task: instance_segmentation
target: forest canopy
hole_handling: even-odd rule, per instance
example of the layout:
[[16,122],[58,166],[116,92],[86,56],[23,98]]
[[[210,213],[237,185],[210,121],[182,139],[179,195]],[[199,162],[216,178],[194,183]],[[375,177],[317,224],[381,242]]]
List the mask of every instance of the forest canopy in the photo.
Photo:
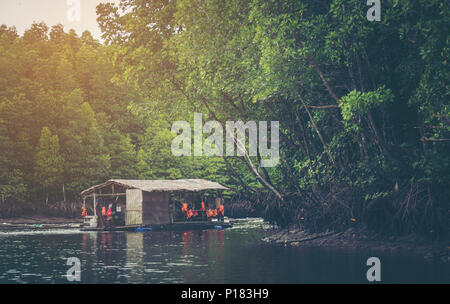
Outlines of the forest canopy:
[[[449,28],[449,2],[436,0],[384,0],[380,21],[368,21],[366,1],[268,0],[122,0],[119,5],[104,3],[97,7],[98,22],[103,34],[104,43],[98,43],[88,31],[79,36],[73,31],[66,32],[61,25],[34,24],[20,37],[13,27],[0,26],[0,190],[3,202],[42,201],[75,200],[82,189],[110,178],[163,179],[205,178],[222,183],[234,190],[234,199],[250,200],[268,219],[282,225],[294,223],[310,230],[341,229],[357,223],[381,231],[398,233],[413,232],[447,234],[449,226],[450,179]],[[171,152],[171,142],[176,135],[170,131],[173,122],[180,120],[192,122],[195,112],[202,113],[206,120],[227,121],[280,121],[280,164],[267,169],[259,165],[259,157],[174,157]]]

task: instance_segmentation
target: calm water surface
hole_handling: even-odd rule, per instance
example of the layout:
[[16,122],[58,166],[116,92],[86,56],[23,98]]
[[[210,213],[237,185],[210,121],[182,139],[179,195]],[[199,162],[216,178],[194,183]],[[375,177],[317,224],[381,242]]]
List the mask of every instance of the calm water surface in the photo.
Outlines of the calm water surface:
[[235,223],[233,228],[225,230],[193,231],[183,232],[141,232],[83,233],[76,230],[62,230],[31,232],[0,232],[0,283],[67,283],[66,274],[69,268],[66,264],[68,257],[78,257],[81,262],[81,283],[366,283],[367,259],[371,256],[380,257],[382,282],[387,283],[450,283],[450,266],[436,261],[427,261],[417,257],[401,255],[383,255],[353,250],[349,251],[314,248],[282,247],[275,247],[262,244],[260,240],[265,234],[263,221],[256,219],[246,219]]

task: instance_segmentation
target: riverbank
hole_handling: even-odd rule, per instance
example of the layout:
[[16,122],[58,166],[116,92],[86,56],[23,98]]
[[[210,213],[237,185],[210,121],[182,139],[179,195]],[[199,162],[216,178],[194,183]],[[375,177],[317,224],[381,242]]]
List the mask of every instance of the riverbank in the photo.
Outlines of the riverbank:
[[82,219],[80,218],[64,217],[55,217],[45,216],[37,215],[39,216],[28,217],[22,216],[24,217],[8,218],[0,218],[0,223],[5,224],[3,223],[14,224],[63,224],[78,223],[82,223]]
[[[81,209],[84,204],[80,201],[63,201],[47,204],[40,202],[25,201],[27,202],[12,202],[0,204],[0,221],[6,222],[11,220],[23,223],[28,223],[35,218],[37,223],[44,220],[50,223],[67,221],[64,219],[77,218],[81,217]],[[93,211],[88,205],[88,212],[94,213]],[[58,219],[63,219],[59,221]]]
[[403,254],[403,253],[421,256],[426,259],[438,259],[443,262],[450,263],[449,251],[450,247],[449,240],[432,241],[417,235],[400,236],[396,237],[392,236],[390,237],[382,236],[371,233],[364,229],[350,228],[342,232],[336,232],[330,231],[322,233],[311,233],[298,229],[287,229],[279,230],[261,240],[265,243],[274,245],[285,246],[318,247],[324,247],[338,249],[348,249],[369,250],[375,252]]
[[0,218],[0,231],[20,230],[41,229],[49,228],[54,229],[65,229],[70,228],[79,227],[82,222],[82,218],[64,217],[54,217],[37,215],[32,217],[26,217],[26,216],[10,218]]

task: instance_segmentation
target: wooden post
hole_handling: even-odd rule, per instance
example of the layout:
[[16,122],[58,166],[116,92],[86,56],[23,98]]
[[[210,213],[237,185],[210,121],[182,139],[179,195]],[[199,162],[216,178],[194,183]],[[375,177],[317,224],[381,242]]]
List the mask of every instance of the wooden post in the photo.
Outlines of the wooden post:
[[94,191],[93,198],[94,212],[94,216],[98,215],[96,213],[96,195]]

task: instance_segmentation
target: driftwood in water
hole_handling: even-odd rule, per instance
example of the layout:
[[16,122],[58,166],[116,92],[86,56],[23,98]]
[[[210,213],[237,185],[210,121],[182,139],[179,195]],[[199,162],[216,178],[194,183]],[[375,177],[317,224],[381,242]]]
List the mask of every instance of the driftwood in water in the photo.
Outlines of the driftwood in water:
[[325,237],[332,235],[338,235],[342,233],[329,232],[321,233],[308,233],[305,231],[298,231],[294,233],[283,232],[280,234],[275,234],[269,237],[264,238],[263,241],[269,243],[282,244],[297,243],[309,241]]

